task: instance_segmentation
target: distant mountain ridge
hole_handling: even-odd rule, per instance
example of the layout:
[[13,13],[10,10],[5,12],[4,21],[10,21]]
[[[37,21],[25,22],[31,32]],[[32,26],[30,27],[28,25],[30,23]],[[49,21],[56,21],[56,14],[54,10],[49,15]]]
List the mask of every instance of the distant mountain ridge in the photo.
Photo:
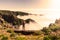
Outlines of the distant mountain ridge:
[[19,16],[29,15],[29,13],[24,12],[14,11],[4,10],[0,10],[0,14],[11,15],[21,15]]

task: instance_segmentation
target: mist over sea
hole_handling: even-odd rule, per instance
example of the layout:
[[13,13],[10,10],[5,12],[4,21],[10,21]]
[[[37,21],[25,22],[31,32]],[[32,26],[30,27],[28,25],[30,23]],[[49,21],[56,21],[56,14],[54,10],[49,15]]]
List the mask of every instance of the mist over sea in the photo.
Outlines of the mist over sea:
[[[44,27],[48,27],[50,23],[54,23],[55,21],[51,19],[50,20],[47,16],[46,18],[46,15],[42,15],[36,14],[37,15],[32,14],[34,15],[22,16],[17,15],[19,16],[17,16],[18,18],[26,20],[27,19],[32,19],[36,22],[35,23],[31,22],[30,23],[25,25],[25,29],[28,30],[39,30],[43,28]],[[22,26],[21,25],[20,30],[22,30]]]

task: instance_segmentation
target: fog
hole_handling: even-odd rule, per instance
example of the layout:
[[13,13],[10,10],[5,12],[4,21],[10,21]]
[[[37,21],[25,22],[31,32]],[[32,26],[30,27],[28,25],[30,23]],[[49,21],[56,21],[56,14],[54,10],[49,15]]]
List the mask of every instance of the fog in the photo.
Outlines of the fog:
[[[45,15],[39,16],[41,15],[34,15],[22,16],[18,16],[20,15],[16,16],[21,19],[25,19],[24,20],[28,19],[32,19],[36,22],[34,23],[35,22],[30,22],[28,25],[26,22],[25,29],[26,30],[39,30],[43,28],[44,27],[49,27],[47,26],[51,23],[54,23],[54,20],[53,22],[50,18],[49,20]],[[22,26],[20,26],[20,30],[22,30]]]

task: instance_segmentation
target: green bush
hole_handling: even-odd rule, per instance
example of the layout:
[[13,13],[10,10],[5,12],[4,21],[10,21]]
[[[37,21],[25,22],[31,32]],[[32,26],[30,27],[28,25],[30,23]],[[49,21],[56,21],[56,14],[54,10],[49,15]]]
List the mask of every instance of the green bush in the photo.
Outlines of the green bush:
[[48,37],[50,36],[46,36],[45,35],[44,40],[52,40]]
[[44,40],[57,40],[60,39],[56,37],[58,36],[48,35],[44,37]]
[[8,37],[4,36],[3,36],[1,40],[8,40]]
[[42,33],[43,31],[45,35],[48,35],[52,30],[50,28],[46,28],[46,27],[42,29]]
[[36,31],[32,34],[35,35],[40,35],[44,33],[41,31]]
[[28,40],[26,38],[22,37],[16,37],[16,40]]
[[0,37],[1,37],[5,36],[3,35],[4,34],[0,35]]
[[15,37],[17,35],[15,33],[11,33],[10,36],[11,37]]
[[11,30],[7,30],[7,32],[11,33]]
[[12,30],[7,30],[7,32],[12,33]]
[[56,24],[50,24],[49,27],[51,30],[55,32],[56,30],[60,30],[60,26],[59,26]]

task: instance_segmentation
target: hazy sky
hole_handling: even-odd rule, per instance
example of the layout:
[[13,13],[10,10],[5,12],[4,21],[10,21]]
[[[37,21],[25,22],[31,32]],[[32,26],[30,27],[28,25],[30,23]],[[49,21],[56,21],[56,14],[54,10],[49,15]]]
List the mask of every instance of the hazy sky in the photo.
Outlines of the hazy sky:
[[59,5],[58,4],[60,3],[59,0],[32,0],[34,1],[30,0],[24,0],[26,1],[22,0],[0,0],[0,9],[5,9],[16,10],[20,10],[18,11],[25,9],[27,10],[30,9],[28,10],[33,9],[43,9],[54,8],[54,9],[58,7]]
[[[60,10],[60,6],[59,3],[60,5],[60,0],[32,0],[34,1],[30,0],[24,0],[26,1],[22,0],[0,0],[0,9],[1,9],[5,10],[3,9],[7,10],[11,10],[22,11],[20,10],[29,12],[33,11],[37,10],[35,11],[41,11],[42,10],[43,11],[48,10],[49,11],[53,9],[53,11],[55,11],[57,10],[55,9]],[[38,12],[36,12],[36,13],[37,13]]]
[[27,10],[30,9],[34,9],[47,8],[48,6],[48,0],[0,0],[0,9],[4,9],[17,10],[19,11],[25,9]]

